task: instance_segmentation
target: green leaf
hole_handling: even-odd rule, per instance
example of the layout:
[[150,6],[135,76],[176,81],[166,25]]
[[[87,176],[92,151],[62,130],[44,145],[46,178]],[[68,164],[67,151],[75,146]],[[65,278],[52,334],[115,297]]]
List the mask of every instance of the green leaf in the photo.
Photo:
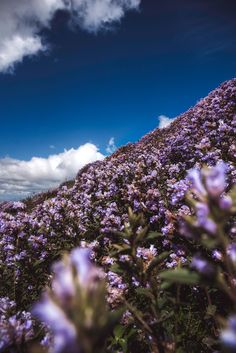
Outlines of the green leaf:
[[114,246],[112,246],[116,249],[115,253],[116,255],[121,254],[129,254],[131,250],[130,246],[127,244],[122,245],[114,244]]
[[236,185],[234,185],[228,194],[231,198],[233,202],[232,210],[234,214],[236,211]]
[[115,273],[120,274],[124,272],[122,268],[121,270],[121,267],[117,264],[115,264],[111,266],[110,270]]
[[126,327],[121,325],[117,325],[114,329],[114,333],[115,337],[119,339],[120,338],[122,337],[126,329]]
[[45,261],[44,259],[39,259],[41,260],[36,260],[38,261],[34,262],[33,267],[36,267]]
[[136,290],[135,290],[138,295],[146,296],[147,297],[151,299],[152,301],[154,298],[154,297],[152,293],[151,293],[149,288],[145,288],[139,287],[141,288],[136,288]]
[[163,237],[163,234],[159,232],[158,232],[153,231],[149,232],[147,237],[145,238],[148,240],[157,239],[155,238]]
[[195,272],[192,272],[186,269],[177,269],[173,270],[168,270],[161,273],[160,276],[163,279],[169,281],[167,282],[177,283],[181,284],[194,285],[198,284],[200,280],[200,276]]
[[146,235],[148,231],[149,226],[147,226],[143,227],[140,231],[139,230],[136,237],[135,242],[138,243],[143,240],[143,239]]
[[125,339],[120,339],[120,341],[119,342],[122,348],[123,352],[127,352],[127,340]]
[[209,250],[216,248],[219,243],[219,239],[215,238],[210,238],[209,236],[205,235],[203,235],[201,241],[202,245],[208,249],[211,249]]
[[172,283],[170,282],[163,282],[160,286],[160,287],[162,290],[166,290],[170,288],[172,285]]
[[121,308],[109,313],[108,327],[112,328],[112,330],[114,326],[117,325],[125,311],[125,307],[122,306]]

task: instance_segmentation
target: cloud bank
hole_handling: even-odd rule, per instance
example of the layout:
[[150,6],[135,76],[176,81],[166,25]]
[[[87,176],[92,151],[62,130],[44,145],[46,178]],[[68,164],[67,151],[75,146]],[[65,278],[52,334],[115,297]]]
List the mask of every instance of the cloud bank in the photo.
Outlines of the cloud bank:
[[27,56],[35,55],[43,51],[47,50],[48,44],[45,42],[40,34],[44,28],[49,28],[52,20],[58,10],[62,10],[67,11],[70,15],[71,21],[76,25],[90,32],[97,32],[98,30],[106,28],[114,22],[120,21],[127,11],[132,10],[137,10],[140,4],[141,0],[0,0],[0,72],[12,72],[16,64],[20,62]]
[[158,127],[161,128],[161,129],[166,127],[171,124],[171,123],[174,119],[168,117],[164,115],[161,115],[157,118],[159,119],[159,123]]
[[98,148],[93,144],[87,143],[75,149],[66,150],[62,153],[51,155],[47,158],[33,157],[30,161],[19,160],[11,158],[6,158],[0,159],[0,200],[15,199],[23,198],[28,196],[35,192],[46,190],[57,186],[62,182],[74,178],[80,168],[89,163],[98,160],[102,160],[105,156],[99,152]]

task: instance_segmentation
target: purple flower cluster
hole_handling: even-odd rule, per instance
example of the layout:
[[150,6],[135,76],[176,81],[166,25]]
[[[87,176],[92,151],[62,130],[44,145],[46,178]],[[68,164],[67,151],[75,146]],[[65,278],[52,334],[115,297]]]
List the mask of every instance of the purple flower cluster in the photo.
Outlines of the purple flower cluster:
[[16,305],[14,301],[9,300],[9,298],[2,297],[0,300],[0,353],[10,349],[12,346],[20,348],[24,344],[32,339],[34,336],[33,320],[30,313],[25,311],[21,312],[16,312]]

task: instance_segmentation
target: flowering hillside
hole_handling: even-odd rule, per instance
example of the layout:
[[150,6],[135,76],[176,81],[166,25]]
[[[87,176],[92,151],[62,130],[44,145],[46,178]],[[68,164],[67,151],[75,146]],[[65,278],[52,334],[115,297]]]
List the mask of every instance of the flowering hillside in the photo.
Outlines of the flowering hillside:
[[[213,234],[218,234],[218,220],[231,240],[235,236],[233,196],[226,195],[236,183],[236,78],[223,84],[164,129],[157,129],[143,137],[139,142],[122,147],[105,160],[93,163],[80,170],[74,183],[65,184],[53,192],[36,196],[26,201],[2,203],[0,207],[0,318],[0,352],[27,352],[47,349],[37,345],[40,340],[54,352],[89,352],[110,352],[207,352],[220,351],[219,332],[225,324],[221,321],[232,313],[236,302],[236,289],[230,287],[231,283],[214,286],[214,268],[206,261],[224,262],[224,253],[220,243],[214,242]],[[41,303],[33,310],[39,318],[46,322],[51,330],[43,329],[31,313],[31,307],[39,298],[46,285],[52,285],[51,265],[59,260],[65,251],[70,251],[77,246],[91,249],[90,258],[105,271],[96,276],[106,280],[107,300],[109,308],[115,312],[123,307],[123,312],[112,326],[110,317],[103,320],[115,330],[100,335],[107,335],[108,339],[103,350],[105,340],[96,340],[91,350],[84,342],[82,348],[75,348],[63,327],[55,330],[55,321],[43,314],[45,309]],[[223,263],[222,268],[227,271],[226,280],[234,279],[235,268],[225,268]],[[64,343],[53,348],[53,334],[59,341],[63,337]],[[232,328],[231,336],[235,334],[232,352],[236,352],[236,332]],[[225,249],[225,257],[233,246],[230,239]],[[56,296],[62,297],[58,278]],[[85,342],[86,333],[77,340]],[[59,276],[58,266],[52,270]],[[65,301],[55,300],[63,307]],[[97,328],[89,332],[92,338]],[[60,262],[61,274],[65,270]],[[206,166],[215,168],[205,170]],[[199,199],[197,206],[193,203]],[[205,236],[201,239],[199,232]],[[67,346],[66,336],[70,342]]]

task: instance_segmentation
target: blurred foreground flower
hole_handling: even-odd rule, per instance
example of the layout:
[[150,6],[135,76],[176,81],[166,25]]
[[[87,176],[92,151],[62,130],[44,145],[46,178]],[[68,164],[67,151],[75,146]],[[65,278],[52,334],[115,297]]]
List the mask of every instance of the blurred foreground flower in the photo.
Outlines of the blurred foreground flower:
[[209,280],[210,280],[214,279],[215,275],[215,271],[216,273],[214,266],[205,259],[199,255],[198,254],[194,256],[191,263],[191,267],[201,274],[204,277]]
[[53,345],[50,352],[57,353],[82,353],[103,352],[105,342],[121,315],[119,312],[109,312],[106,303],[106,285],[103,272],[90,262],[90,249],[75,248],[70,255],[65,255],[62,261],[56,262],[53,267],[54,275],[52,282],[52,288],[45,293],[40,301],[33,307],[33,314],[45,323],[51,332],[53,337]]
[[193,169],[189,171],[189,179],[192,181],[194,190],[197,195],[202,198],[208,195],[210,197],[214,199],[218,199],[225,190],[226,186],[226,181],[225,177],[226,169],[226,164],[220,161],[215,167],[202,169],[201,171],[197,170],[198,169]]
[[228,327],[224,330],[222,331],[220,336],[223,347],[229,352],[234,353],[236,352],[236,316],[234,315],[235,316],[231,316],[228,321]]
[[226,180],[226,173],[227,167],[225,163],[221,162],[214,167],[208,168],[204,168],[201,170],[193,169],[189,171],[188,178],[192,183],[192,187],[190,191],[187,195],[187,199],[189,203],[195,210],[195,218],[191,217],[185,217],[192,229],[192,237],[198,238],[197,234],[205,232],[211,236],[216,235],[222,224],[225,224],[232,213],[233,201],[231,196],[225,194],[227,185]]

